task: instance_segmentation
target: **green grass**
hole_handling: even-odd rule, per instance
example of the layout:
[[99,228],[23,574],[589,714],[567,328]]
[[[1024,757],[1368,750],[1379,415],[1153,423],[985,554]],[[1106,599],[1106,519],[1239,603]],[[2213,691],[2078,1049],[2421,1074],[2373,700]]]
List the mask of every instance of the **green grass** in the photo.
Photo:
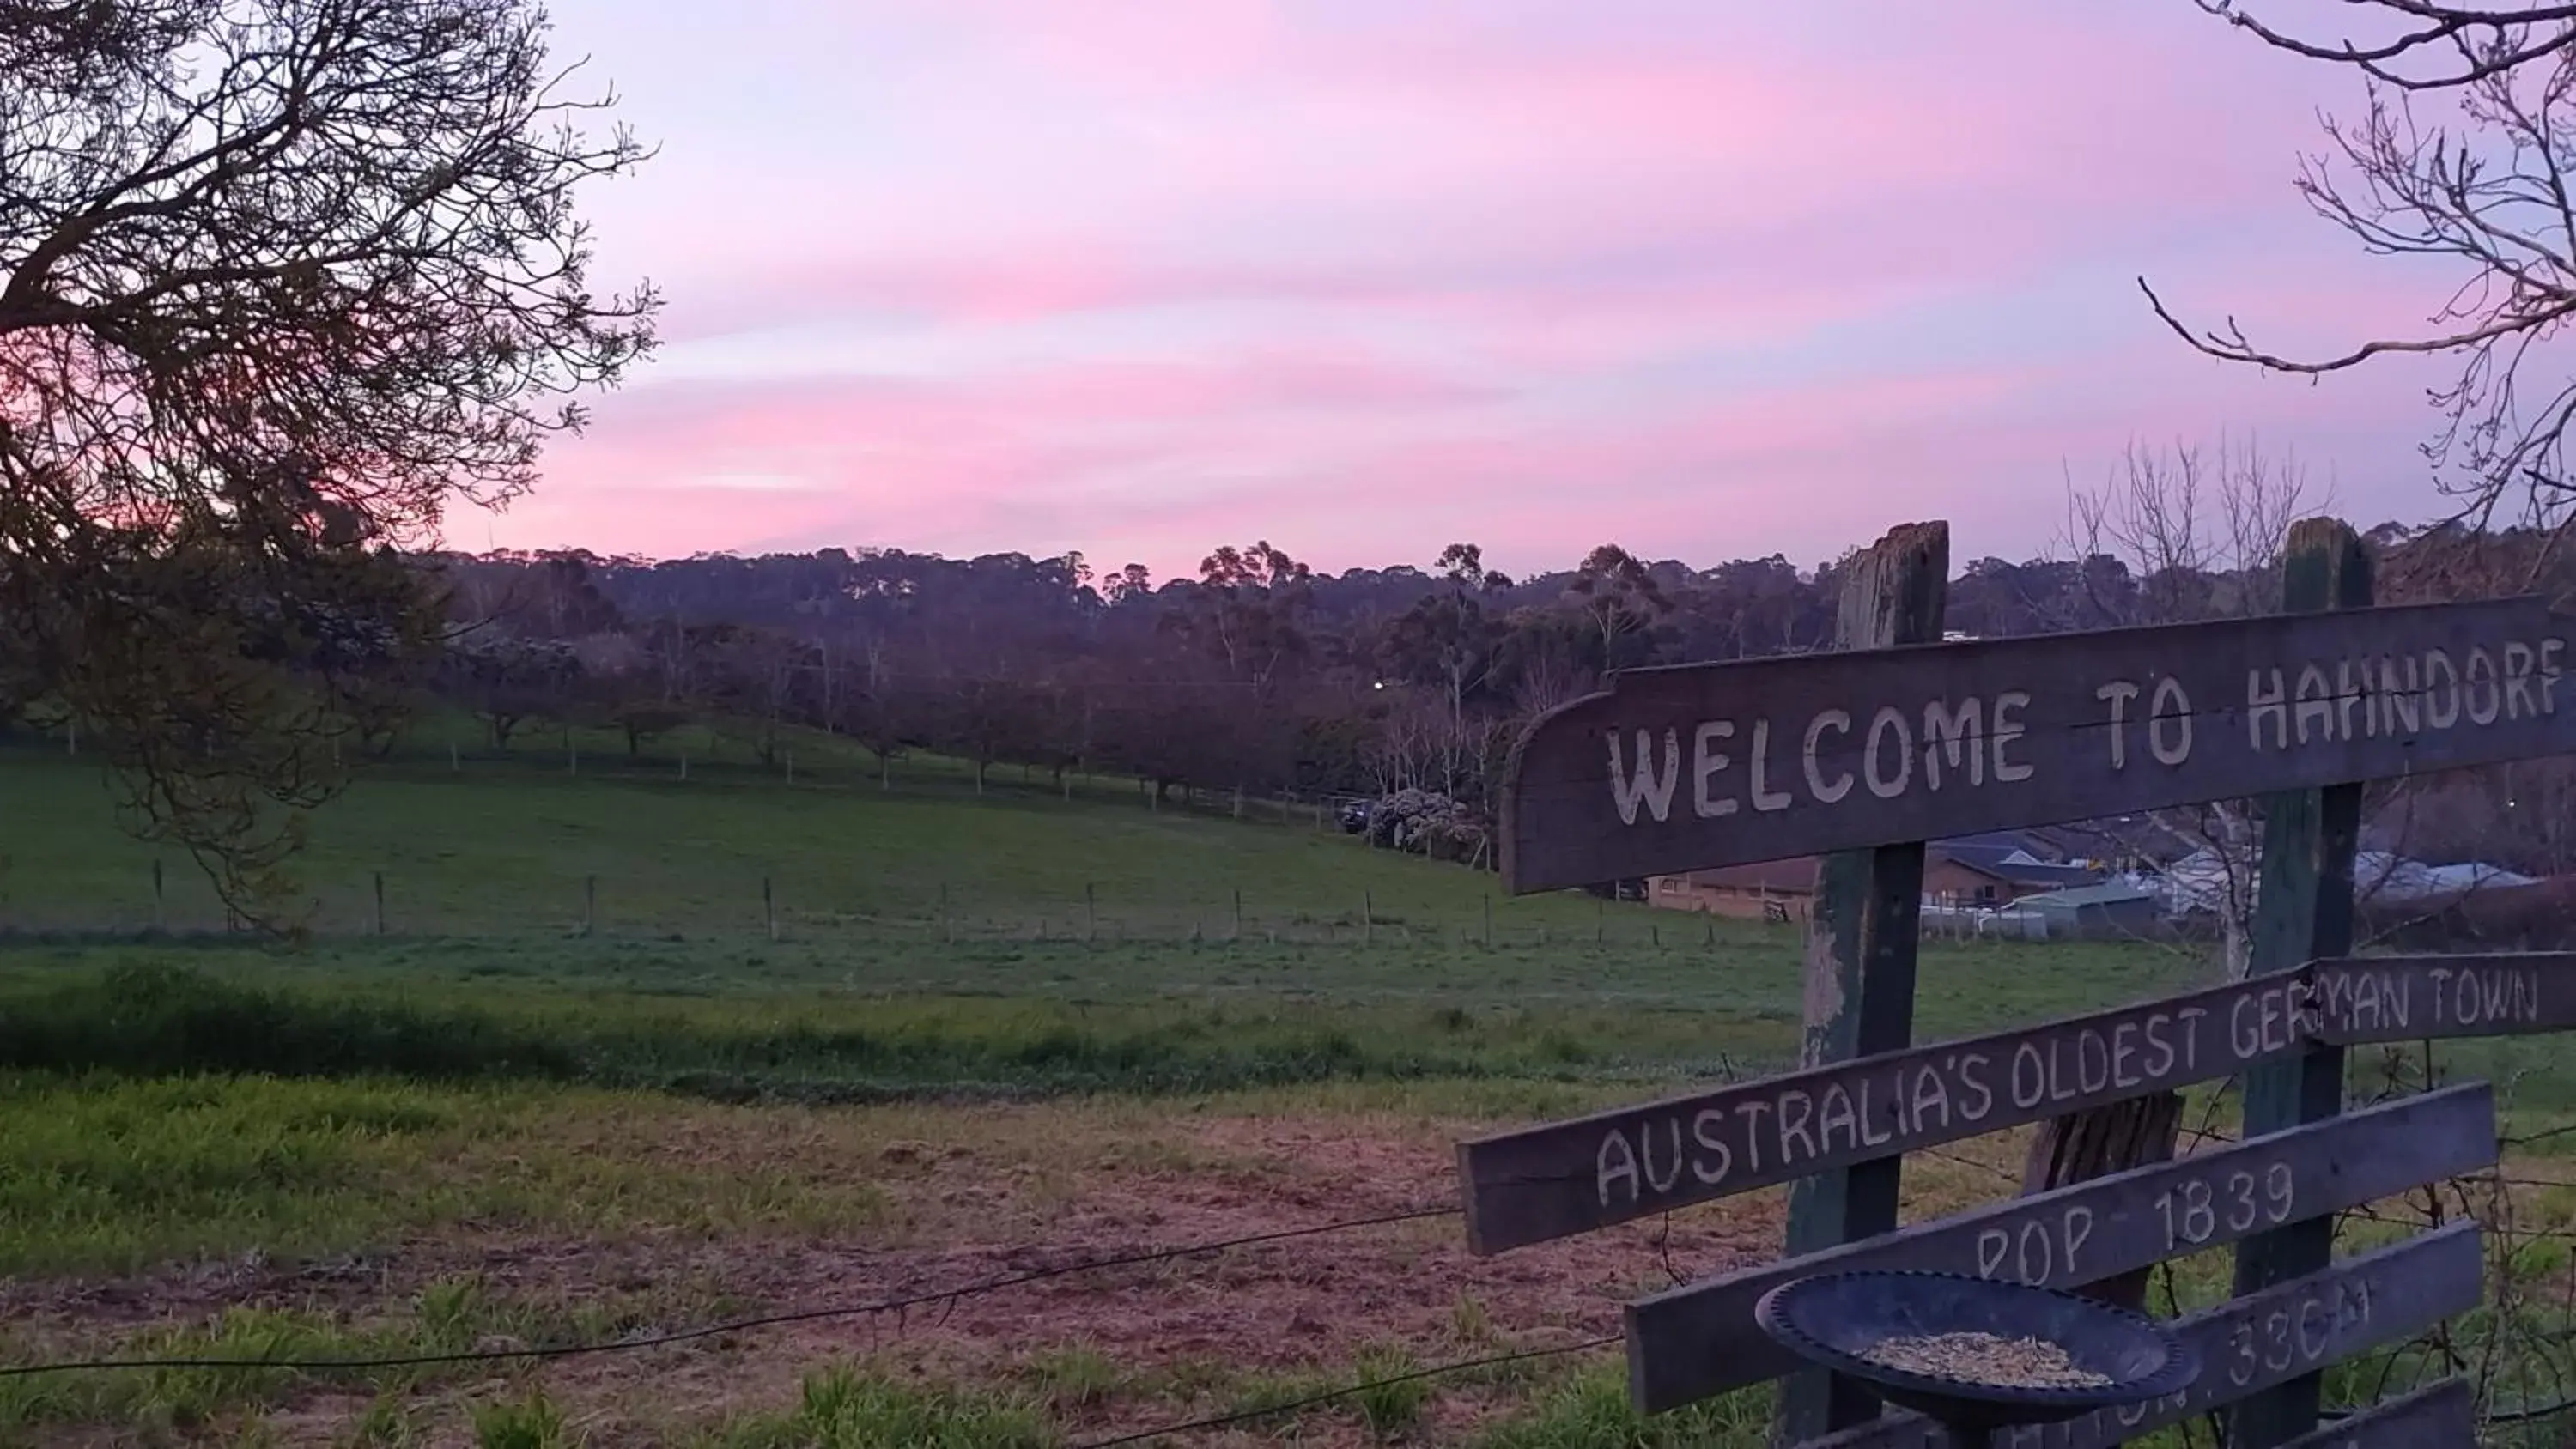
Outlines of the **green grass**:
[[[176,1260],[347,1254],[455,1231],[729,1239],[800,1233],[900,1236],[899,1203],[862,1168],[916,1107],[784,1114],[763,1106],[1087,1096],[1105,1113],[1380,1110],[1527,1119],[1788,1064],[1798,1045],[1798,933],[1559,895],[1503,900],[1489,875],[1376,852],[1262,802],[1148,809],[1128,781],[1077,781],[1071,797],[1002,771],[980,797],[953,761],[905,761],[890,791],[840,742],[797,738],[797,777],[699,737],[630,761],[611,739],[582,737],[580,772],[565,771],[561,739],[447,761],[442,721],[318,818],[303,869],[316,934],[292,949],[210,933],[220,917],[191,868],[167,857],[155,900],[151,850],[118,833],[96,772],[57,753],[0,748],[0,1151],[0,1275],[121,1274]],[[1516,1330],[1462,1299],[1449,1352],[1387,1343],[1296,1375],[1181,1378],[1079,1346],[1056,1349],[998,1385],[925,1385],[846,1365],[809,1377],[798,1401],[692,1428],[710,1449],[930,1444],[972,1449],[1063,1444],[1066,1424],[1264,1407],[1421,1364],[1509,1348]],[[534,1387],[398,1373],[321,1380],[266,1370],[0,1381],[0,1431],[111,1425],[118,1439],[259,1440],[268,1412],[352,1394],[348,1442],[453,1440],[541,1449],[581,1442],[587,1419]],[[1645,1420],[1629,1411],[1615,1365],[1583,1363],[1403,1382],[1261,1421],[1250,1437],[1287,1442],[1318,1417],[1389,1442],[1425,1442],[1453,1390],[1492,1401],[1465,1441],[1495,1449],[1758,1444],[1764,1392]],[[720,1304],[682,1282],[633,1301],[530,1302],[460,1278],[387,1315],[264,1308],[126,1334],[126,1351],[360,1353],[505,1335],[547,1342],[714,1314]],[[2142,946],[1992,944],[1922,950],[1916,1035],[1952,1038],[2168,993],[2207,979],[2190,955]],[[2576,1080],[2542,1041],[2445,1045],[2444,1077],[2486,1076],[2508,1090],[2512,1132],[2576,1115]],[[2178,1301],[2204,1304],[2225,1292],[2222,1254],[2179,1265]],[[2533,1281],[2567,1271],[2564,1251],[2544,1243],[2515,1268]],[[59,1348],[0,1329],[0,1359]],[[388,934],[373,933],[376,876],[384,877]],[[2534,1205],[2554,1221],[2576,1206],[2570,1191]]]

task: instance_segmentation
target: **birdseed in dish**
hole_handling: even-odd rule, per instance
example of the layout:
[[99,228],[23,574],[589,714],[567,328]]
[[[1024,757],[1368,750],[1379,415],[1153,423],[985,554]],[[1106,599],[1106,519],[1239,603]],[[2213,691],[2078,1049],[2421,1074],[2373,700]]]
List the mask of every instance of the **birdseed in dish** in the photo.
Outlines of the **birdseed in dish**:
[[1883,1366],[1917,1374],[2006,1387],[2069,1389],[2105,1387],[2115,1381],[2111,1377],[2076,1366],[2059,1346],[2033,1338],[2006,1339],[1978,1331],[1885,1338],[1861,1351],[1859,1356]]

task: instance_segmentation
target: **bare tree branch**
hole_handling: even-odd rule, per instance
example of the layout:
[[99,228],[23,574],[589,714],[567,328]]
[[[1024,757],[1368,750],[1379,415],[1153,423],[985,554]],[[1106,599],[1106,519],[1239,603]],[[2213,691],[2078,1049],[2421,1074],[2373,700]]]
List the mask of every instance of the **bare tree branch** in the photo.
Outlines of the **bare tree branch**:
[[[2348,122],[2322,117],[2329,154],[2303,158],[2295,188],[2315,214],[2344,231],[2372,255],[2438,258],[2458,266],[2460,280],[2417,336],[2380,337],[2328,354],[2301,358],[2251,341],[2233,315],[2218,329],[2186,323],[2142,276],[2137,281],[2158,321],[2204,355],[2268,371],[2316,378],[2390,355],[2440,355],[2459,360],[2455,379],[2428,394],[2442,421],[2422,449],[2443,492],[2457,501],[2450,519],[2483,529],[2508,507],[2532,524],[2556,529],[2576,518],[2576,475],[2566,449],[2576,417],[2576,386],[2565,360],[2543,354],[2576,312],[2576,113],[2576,4],[2481,8],[2416,0],[2345,0],[2346,13],[2395,27],[2379,40],[2298,37],[2252,16],[2238,0],[2196,0],[2202,7],[2287,53],[2356,66],[2366,74],[2364,115]],[[2438,55],[2458,65],[2431,75],[2406,67]]]

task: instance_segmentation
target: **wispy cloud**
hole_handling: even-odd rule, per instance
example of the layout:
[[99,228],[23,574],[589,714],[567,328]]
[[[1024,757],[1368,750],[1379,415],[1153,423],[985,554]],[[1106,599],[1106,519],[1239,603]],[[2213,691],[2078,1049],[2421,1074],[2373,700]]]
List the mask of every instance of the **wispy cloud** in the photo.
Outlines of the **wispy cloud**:
[[670,347],[582,438],[555,449],[545,488],[492,527],[507,542],[661,551],[878,543],[956,551],[1075,548],[1175,569],[1221,538],[1266,535],[1331,567],[1416,558],[1471,536],[1513,568],[1562,564],[1602,537],[1692,557],[1783,551],[1812,562],[1903,517],[1951,515],[1971,553],[2032,550],[2054,522],[2065,469],[2094,470],[2129,437],[2258,430],[2336,472],[2357,512],[2403,517],[2431,507],[2416,458],[2421,368],[2298,387],[2205,363],[2159,332],[2130,279],[2144,271],[2194,314],[2238,312],[2319,345],[2420,312],[2424,279],[2358,259],[2300,210],[2286,180],[2338,78],[2265,53],[2185,4],[2077,7],[2045,0],[1736,7],[1644,0],[1565,8],[1521,0],[1219,0],[1155,8],[1076,0],[773,0],[713,29],[683,6],[560,4],[562,38],[618,77],[663,158],[598,201],[605,271],[648,271],[671,292]]

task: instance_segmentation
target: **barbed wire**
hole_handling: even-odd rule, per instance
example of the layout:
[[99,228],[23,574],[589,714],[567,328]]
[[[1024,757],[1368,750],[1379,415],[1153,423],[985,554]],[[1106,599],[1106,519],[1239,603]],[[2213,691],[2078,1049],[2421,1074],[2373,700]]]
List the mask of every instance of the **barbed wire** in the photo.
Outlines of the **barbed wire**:
[[912,1308],[947,1304],[1040,1281],[1117,1268],[1164,1262],[1255,1245],[1458,1215],[1456,1207],[1426,1207],[1291,1229],[1282,1229],[1166,1248],[1133,1252],[1015,1273],[947,1289],[861,1303],[833,1305],[746,1317],[642,1336],[560,1345],[319,1359],[208,1356],[67,1360],[0,1366],[0,1380],[50,1374],[101,1371],[248,1370],[311,1372],[445,1366],[466,1363],[544,1360],[634,1351],[796,1323],[903,1312]]

